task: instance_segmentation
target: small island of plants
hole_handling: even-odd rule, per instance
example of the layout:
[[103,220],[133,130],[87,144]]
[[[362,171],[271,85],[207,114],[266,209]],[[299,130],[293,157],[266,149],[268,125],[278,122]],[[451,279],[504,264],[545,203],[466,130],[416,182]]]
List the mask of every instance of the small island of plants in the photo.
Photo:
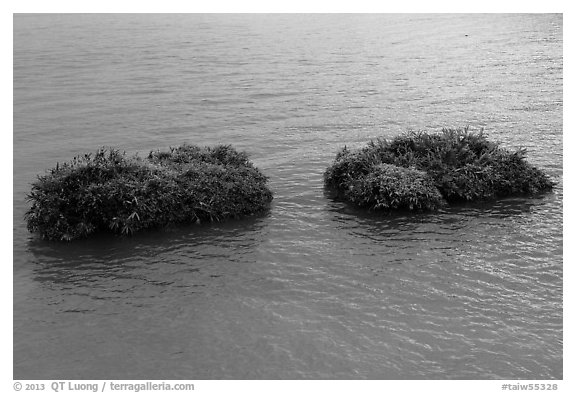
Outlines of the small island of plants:
[[230,146],[200,147],[186,144],[166,151],[152,151],[147,157],[131,156],[112,148],[101,148],[96,153],[78,156],[68,163],[59,164],[33,183],[28,199],[33,203],[25,215],[28,230],[40,234],[44,239],[68,241],[85,237],[95,232],[108,231],[124,235],[151,228],[162,227],[172,223],[198,223],[206,221],[219,221],[229,218],[239,218],[263,212],[268,208],[273,196],[267,185],[267,177],[250,162],[246,153],[237,151]]
[[338,152],[333,163],[324,173],[325,188],[336,191],[338,197],[357,206],[377,210],[396,210],[431,211],[452,203],[485,200],[510,196],[532,195],[552,190],[554,183],[548,175],[525,160],[526,150],[509,151],[501,147],[498,143],[489,141],[483,132],[472,132],[467,129],[445,129],[440,133],[410,132],[390,140],[378,139],[370,141],[366,147],[353,151],[345,147]]

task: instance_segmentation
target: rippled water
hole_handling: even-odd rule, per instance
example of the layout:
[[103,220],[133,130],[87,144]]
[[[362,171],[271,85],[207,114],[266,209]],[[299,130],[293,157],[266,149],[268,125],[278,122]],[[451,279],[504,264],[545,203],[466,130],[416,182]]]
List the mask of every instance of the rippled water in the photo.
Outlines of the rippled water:
[[[91,379],[303,379],[553,379],[562,378],[562,71],[562,15],[16,15],[14,26],[14,379]],[[246,152],[269,177],[275,198],[268,215],[215,225],[174,228],[121,239],[105,235],[68,244],[42,242],[27,232],[23,220],[30,183],[48,167],[104,145],[117,146],[131,153],[178,145],[185,142],[203,145],[229,143]],[[333,200],[323,192],[322,174],[341,146],[361,146],[375,136],[395,136],[405,131],[467,125],[486,132],[509,148],[528,147],[528,160],[549,172],[560,183],[554,192],[539,198],[520,198],[449,208],[433,215],[372,215]]]

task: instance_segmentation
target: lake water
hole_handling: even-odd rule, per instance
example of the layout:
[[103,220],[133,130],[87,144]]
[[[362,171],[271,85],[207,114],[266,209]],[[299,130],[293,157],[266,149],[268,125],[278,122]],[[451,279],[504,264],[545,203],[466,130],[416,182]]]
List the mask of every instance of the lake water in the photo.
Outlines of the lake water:
[[[14,183],[13,187],[14,379],[562,379],[563,203],[562,161],[563,61],[562,15],[166,15],[15,15],[14,20]],[[37,175],[77,154],[96,151],[102,145],[142,154],[186,142],[199,145],[230,144],[249,153],[252,160],[268,176],[275,198],[267,215],[220,224],[174,228],[122,238],[105,235],[66,244],[41,241],[26,231],[23,215],[28,207],[25,197]],[[511,148],[527,147],[529,161],[551,174],[559,182],[554,192],[538,198],[519,198],[447,208],[435,214],[385,216],[357,210],[330,198],[324,191],[322,174],[342,146],[359,147],[378,136],[392,137],[409,130],[439,131],[443,127],[468,126]]]

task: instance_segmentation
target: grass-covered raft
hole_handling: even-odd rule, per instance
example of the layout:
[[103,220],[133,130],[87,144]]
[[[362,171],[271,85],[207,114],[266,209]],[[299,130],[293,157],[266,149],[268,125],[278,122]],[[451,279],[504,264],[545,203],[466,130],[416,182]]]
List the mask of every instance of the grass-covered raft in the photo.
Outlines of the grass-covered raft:
[[335,160],[323,175],[327,189],[335,190],[340,198],[361,207],[379,210],[402,209],[420,211],[434,210],[446,204],[468,201],[474,201],[521,195],[531,195],[552,190],[554,183],[547,174],[526,162],[524,149],[511,152],[488,140],[483,132],[471,132],[467,130],[444,129],[441,133],[410,132],[390,140],[380,139],[371,141],[366,147],[353,151],[345,147],[337,153]]
[[94,232],[109,231],[125,235],[149,228],[161,227],[171,223],[197,223],[203,221],[219,221],[231,217],[238,218],[259,213],[267,209],[273,197],[266,184],[268,179],[250,162],[246,153],[237,151],[230,146],[202,147],[184,145],[164,152],[154,151],[144,158],[136,156],[128,157],[125,152],[110,148],[102,148],[95,153],[76,157],[70,162],[57,166],[34,182],[28,198],[33,204],[25,216],[29,231],[39,233],[43,238],[53,240],[70,240],[85,237]]

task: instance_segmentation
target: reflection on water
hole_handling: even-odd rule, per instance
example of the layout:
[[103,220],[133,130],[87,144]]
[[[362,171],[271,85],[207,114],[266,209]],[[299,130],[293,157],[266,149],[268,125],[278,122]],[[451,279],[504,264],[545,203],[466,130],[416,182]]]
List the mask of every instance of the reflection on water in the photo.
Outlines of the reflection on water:
[[[158,232],[146,232],[127,239],[105,234],[67,244],[34,240],[29,242],[29,250],[33,256],[34,280],[44,284],[49,289],[77,294],[81,290],[92,299],[116,297],[123,299],[125,293],[130,292],[131,296],[148,297],[157,291],[165,292],[173,290],[180,291],[184,288],[190,289],[190,293],[197,293],[217,279],[243,269],[239,264],[254,263],[254,254],[263,239],[263,226],[261,217],[218,224],[187,227],[177,227]],[[63,296],[60,291],[56,296]]]
[[[14,35],[14,379],[71,379],[551,379],[562,378],[562,15],[530,15],[90,15],[16,16]],[[252,161],[268,175],[275,198],[268,214],[246,220],[141,233],[129,238],[101,235],[68,244],[43,242],[27,232],[23,220],[30,183],[46,168],[105,144],[140,153],[185,142],[206,145],[228,142],[249,153]],[[322,174],[342,146],[357,147],[378,136],[391,137],[410,129],[434,130],[468,125],[479,128],[511,150],[526,145],[530,162],[550,172],[559,182],[554,193],[535,198],[520,198],[448,207],[432,214],[390,214],[361,211],[338,201],[324,191]]]
[[79,267],[84,262],[106,264],[113,260],[123,261],[127,259],[147,257],[152,258],[162,258],[161,254],[191,246],[208,249],[222,243],[222,239],[226,239],[229,248],[233,249],[235,244],[248,249],[255,247],[259,237],[258,233],[263,230],[263,220],[265,215],[258,217],[251,217],[241,220],[232,220],[221,223],[213,223],[204,225],[172,226],[160,230],[146,231],[131,237],[122,237],[107,233],[99,233],[88,239],[83,239],[73,242],[48,242],[32,236],[28,241],[28,249],[36,258],[39,263],[45,262],[46,266],[54,266],[57,262],[68,263],[72,261]]

